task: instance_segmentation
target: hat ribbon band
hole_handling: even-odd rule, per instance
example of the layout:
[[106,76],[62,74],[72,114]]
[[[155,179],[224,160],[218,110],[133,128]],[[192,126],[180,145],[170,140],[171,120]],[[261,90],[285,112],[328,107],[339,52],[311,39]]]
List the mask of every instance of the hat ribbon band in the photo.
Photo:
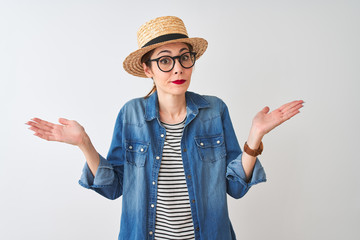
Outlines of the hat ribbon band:
[[188,38],[188,36],[183,34],[179,34],[175,33],[176,34],[170,34],[162,35],[151,40],[144,45],[143,44],[142,48],[159,43],[172,40],[180,39],[184,38]]

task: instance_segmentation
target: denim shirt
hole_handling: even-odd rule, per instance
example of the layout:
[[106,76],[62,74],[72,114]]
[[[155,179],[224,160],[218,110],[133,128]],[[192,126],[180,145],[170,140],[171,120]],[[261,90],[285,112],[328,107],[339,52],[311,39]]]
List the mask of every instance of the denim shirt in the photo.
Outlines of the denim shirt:
[[[189,195],[195,235],[196,239],[212,240],[232,240],[236,239],[228,214],[227,194],[237,199],[245,195],[252,185],[266,181],[265,171],[257,158],[251,179],[247,182],[241,160],[242,153],[236,137],[227,107],[223,101],[216,97],[210,96],[203,96],[190,92],[186,92],[187,116],[181,142],[181,148],[183,163]],[[166,132],[164,128],[160,123],[157,93],[156,92],[146,99],[142,98],[134,99],[125,104],[119,113],[116,122],[111,145],[106,159],[100,155],[100,163],[94,178],[87,164],[85,164],[81,178],[79,182],[83,187],[92,189],[109,199],[115,199],[123,195],[120,231],[118,239],[125,240],[154,240],[157,196],[157,182],[162,156]]]

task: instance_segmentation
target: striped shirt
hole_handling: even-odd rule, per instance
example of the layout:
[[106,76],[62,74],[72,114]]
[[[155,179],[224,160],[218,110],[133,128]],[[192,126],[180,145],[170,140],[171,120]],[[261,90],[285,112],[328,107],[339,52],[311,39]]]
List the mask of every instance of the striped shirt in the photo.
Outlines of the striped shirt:
[[185,176],[181,154],[181,139],[185,123],[185,119],[183,122],[176,124],[168,124],[162,123],[166,130],[166,134],[158,180],[158,182],[156,216],[155,233],[155,240],[191,240],[195,238],[188,191]]

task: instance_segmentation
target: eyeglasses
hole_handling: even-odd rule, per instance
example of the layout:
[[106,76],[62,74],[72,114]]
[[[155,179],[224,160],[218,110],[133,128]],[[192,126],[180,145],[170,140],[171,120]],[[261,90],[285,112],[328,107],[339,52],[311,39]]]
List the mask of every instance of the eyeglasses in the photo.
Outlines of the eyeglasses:
[[156,61],[159,69],[164,72],[169,72],[174,68],[175,64],[175,59],[178,59],[180,64],[183,68],[188,69],[192,67],[195,63],[196,57],[195,58],[196,54],[195,52],[186,52],[182,54],[181,55],[172,57],[170,56],[164,56],[154,59],[147,60],[150,62],[151,61]]

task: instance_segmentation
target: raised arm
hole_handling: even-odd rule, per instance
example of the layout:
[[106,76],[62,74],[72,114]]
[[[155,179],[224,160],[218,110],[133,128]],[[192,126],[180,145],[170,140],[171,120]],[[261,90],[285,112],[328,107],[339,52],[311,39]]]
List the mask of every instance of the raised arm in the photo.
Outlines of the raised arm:
[[55,124],[38,118],[34,118],[29,121],[26,124],[30,126],[29,129],[35,132],[34,135],[48,141],[55,141],[62,142],[73,145],[78,146],[84,154],[88,165],[93,175],[95,176],[100,161],[98,153],[92,144],[90,139],[85,130],[79,123],[73,120],[68,120],[63,118],[59,118],[59,124]]
[[[280,108],[276,109],[269,113],[269,107],[265,107],[263,110],[256,114],[253,120],[252,125],[249,136],[247,142],[248,146],[252,149],[258,149],[264,135],[268,133],[276,127],[288,120],[300,112],[299,109],[303,107],[304,100],[299,100],[297,101],[293,101],[283,105]],[[256,157],[251,156],[244,152],[242,158],[243,167],[246,175],[247,179],[249,179],[253,170],[256,159]]]

